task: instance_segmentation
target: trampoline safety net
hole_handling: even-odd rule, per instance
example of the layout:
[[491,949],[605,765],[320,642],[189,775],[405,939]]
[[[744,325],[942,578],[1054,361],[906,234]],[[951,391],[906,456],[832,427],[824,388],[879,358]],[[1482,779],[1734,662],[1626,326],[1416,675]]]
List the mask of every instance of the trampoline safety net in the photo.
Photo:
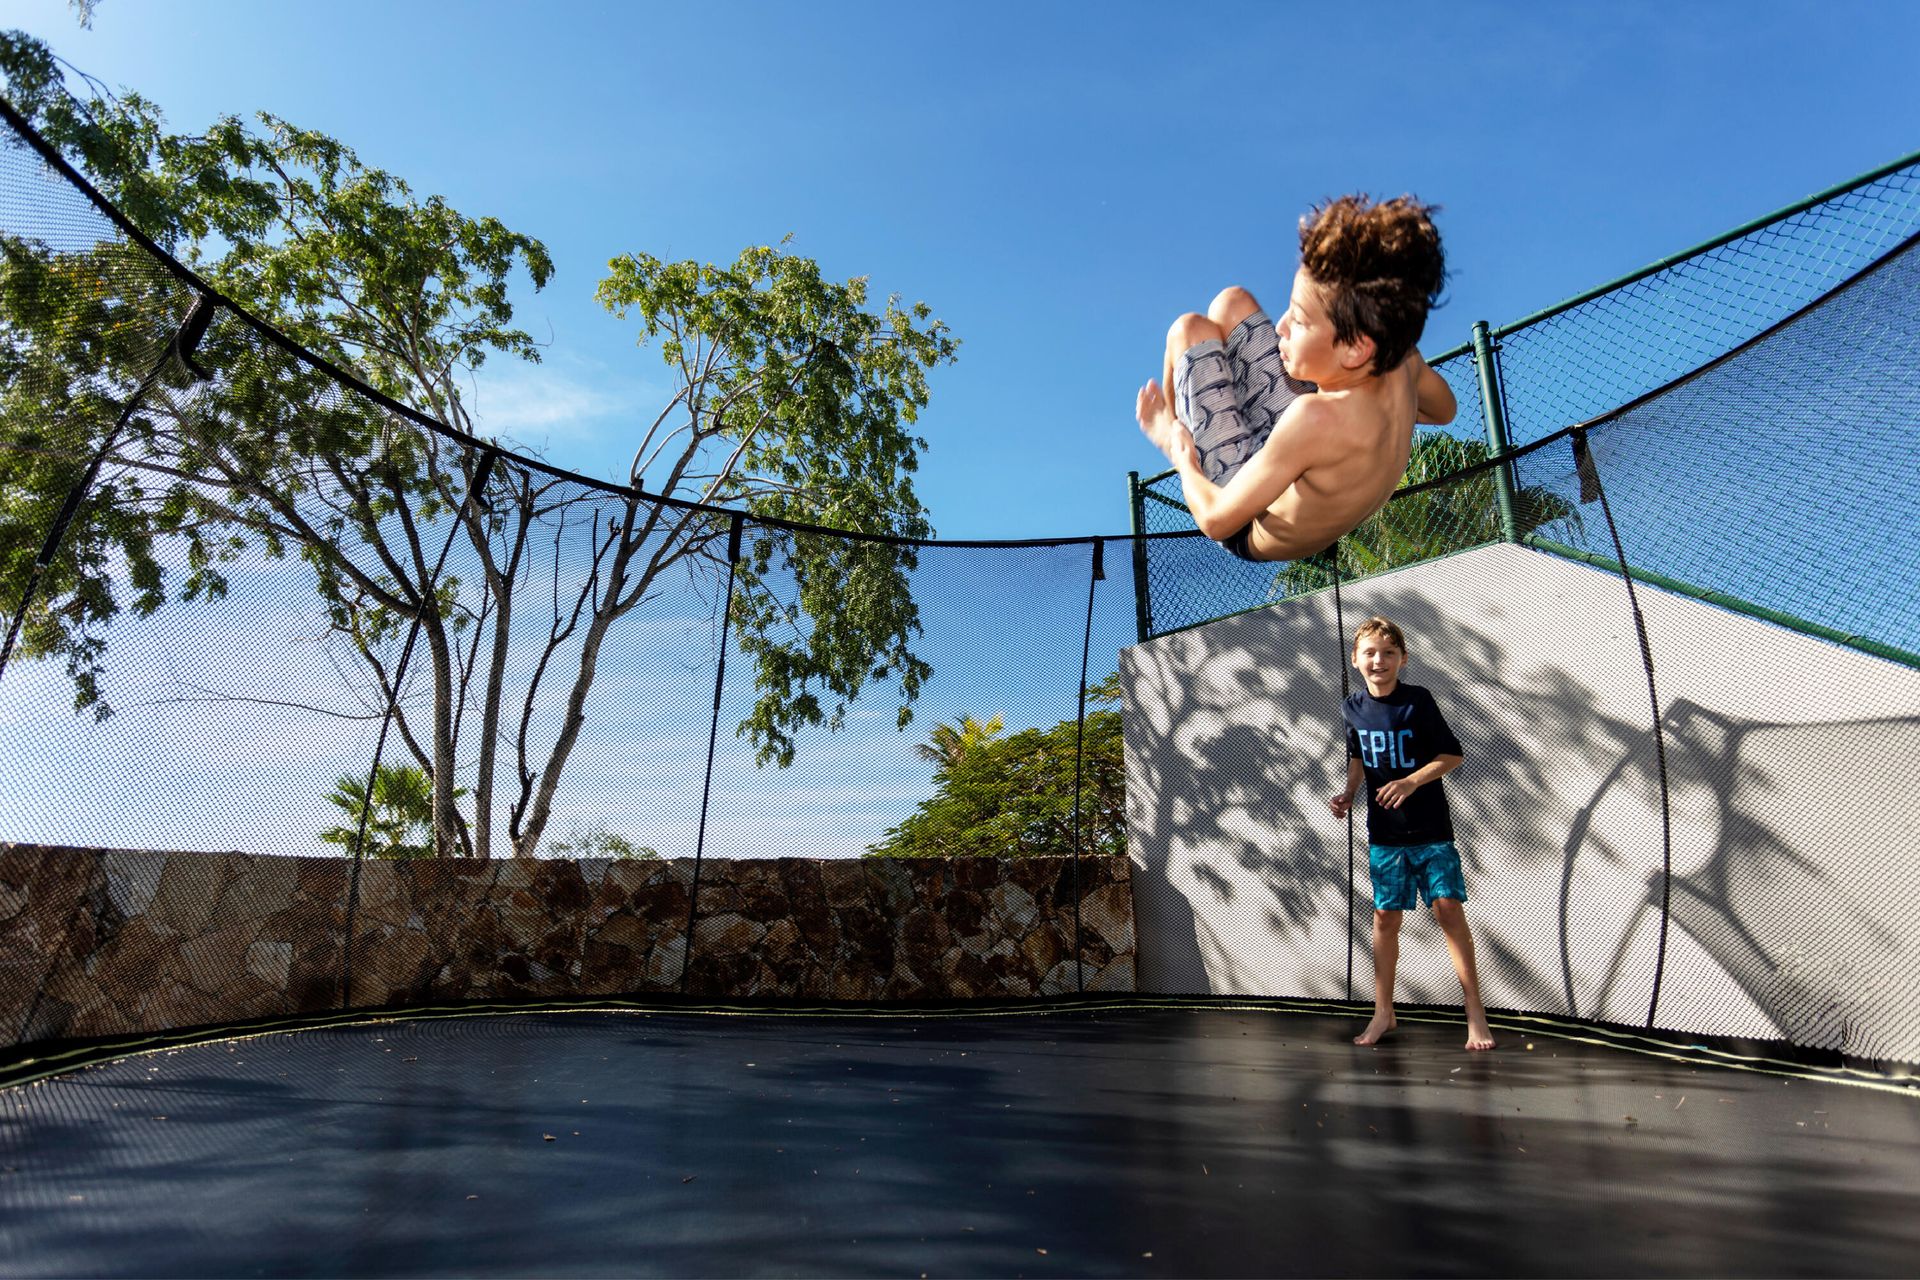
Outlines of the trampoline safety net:
[[[10,109],[0,157],[0,621],[0,770],[1,1043],[11,1046],[309,1010],[465,998],[470,968],[505,969],[511,993],[910,996],[932,990],[896,956],[871,988],[836,988],[853,949],[894,946],[903,929],[954,962],[940,991],[1038,995],[1095,989],[1364,999],[1368,933],[1363,840],[1324,805],[1344,766],[1338,719],[1352,625],[1381,611],[1408,628],[1415,680],[1436,689],[1469,751],[1452,794],[1490,1005],[1920,1061],[1915,980],[1916,798],[1881,782],[1920,753],[1920,640],[1910,455],[1920,402],[1920,174],[1896,167],[1634,281],[1435,360],[1464,408],[1453,427],[1421,436],[1405,489],[1328,560],[1249,566],[1197,537],[1165,476],[1135,487],[1132,535],[984,545],[865,536],[692,504],[571,474],[407,410],[220,298],[110,206]],[[1008,913],[1070,918],[1066,940],[967,950],[954,906],[973,885]],[[1409,998],[1457,1004],[1438,948],[1408,948]],[[138,993],[105,991],[91,976],[101,963],[150,975]],[[600,923],[541,931],[555,902]],[[787,898],[788,925],[754,923],[767,895]]]

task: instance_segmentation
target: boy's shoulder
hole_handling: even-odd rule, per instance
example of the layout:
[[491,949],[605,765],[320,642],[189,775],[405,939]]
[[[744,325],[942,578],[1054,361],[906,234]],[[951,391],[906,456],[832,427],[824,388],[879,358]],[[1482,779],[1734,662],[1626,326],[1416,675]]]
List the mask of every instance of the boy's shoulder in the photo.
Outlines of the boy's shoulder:
[[1408,702],[1423,704],[1438,711],[1438,701],[1430,689],[1425,686],[1401,682],[1398,689],[1405,692]]

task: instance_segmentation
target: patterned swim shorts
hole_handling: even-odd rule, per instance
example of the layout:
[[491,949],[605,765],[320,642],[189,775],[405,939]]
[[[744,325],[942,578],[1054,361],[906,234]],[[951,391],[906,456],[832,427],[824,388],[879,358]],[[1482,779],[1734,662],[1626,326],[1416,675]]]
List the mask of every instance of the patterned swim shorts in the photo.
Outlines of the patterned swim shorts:
[[1442,897],[1465,903],[1467,899],[1459,852],[1453,841],[1410,846],[1369,846],[1369,868],[1376,910],[1399,911],[1416,909],[1422,899],[1429,904]]
[[1263,311],[1255,311],[1235,327],[1224,342],[1206,341],[1189,348],[1176,359],[1172,391],[1174,411],[1192,435],[1203,473],[1216,485],[1225,485],[1246,461],[1263,446],[1280,414],[1297,396],[1315,391],[1313,383],[1292,379],[1286,372],[1279,352],[1275,327]]

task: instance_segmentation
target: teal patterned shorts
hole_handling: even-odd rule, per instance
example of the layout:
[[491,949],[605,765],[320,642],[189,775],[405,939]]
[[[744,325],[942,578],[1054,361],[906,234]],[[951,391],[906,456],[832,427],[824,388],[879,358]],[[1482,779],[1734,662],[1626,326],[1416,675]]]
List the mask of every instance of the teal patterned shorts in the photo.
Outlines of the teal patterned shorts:
[[1369,868],[1376,910],[1399,911],[1416,909],[1422,898],[1429,904],[1440,898],[1449,898],[1463,903],[1467,900],[1459,853],[1453,841],[1411,846],[1369,846]]

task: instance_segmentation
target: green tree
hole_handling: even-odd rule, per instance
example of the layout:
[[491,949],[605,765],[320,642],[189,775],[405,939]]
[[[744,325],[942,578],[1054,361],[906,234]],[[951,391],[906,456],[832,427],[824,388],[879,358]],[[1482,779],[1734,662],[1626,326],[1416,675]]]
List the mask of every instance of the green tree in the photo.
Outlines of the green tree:
[[[6,236],[0,291],[1,396],[0,608],[18,601],[47,525],[80,470],[70,460],[102,452],[105,464],[22,624],[23,656],[66,658],[79,707],[110,713],[103,681],[107,626],[125,609],[148,614],[170,598],[220,598],[237,556],[297,554],[309,564],[331,628],[375,678],[368,716],[396,700],[398,740],[432,783],[435,848],[490,855],[496,809],[504,807],[511,850],[529,856],[540,847],[611,629],[676,572],[714,584],[725,570],[726,516],[658,501],[666,496],[904,539],[932,534],[910,482],[923,443],[908,430],[927,400],[926,371],[952,359],[958,344],[924,304],[868,306],[865,280],[830,283],[809,258],[753,247],[728,268],[629,255],[613,261],[598,296],[660,350],[677,387],[637,446],[628,491],[597,492],[507,457],[476,492],[484,452],[416,424],[230,321],[215,322],[198,356],[218,376],[202,386],[164,352],[191,298],[139,251],[112,240],[80,248]],[[428,419],[472,437],[467,387],[491,354],[537,362],[538,346],[513,324],[508,285],[517,273],[543,288],[553,267],[540,242],[412,191],[335,140],[264,114],[252,126],[227,117],[200,135],[170,134],[154,106],[135,95],[75,97],[44,45],[12,32],[0,37],[9,98],[139,226],[245,308]],[[739,729],[766,763],[789,764],[801,727],[838,724],[868,685],[893,681],[904,726],[927,670],[908,647],[918,631],[910,545],[753,528],[729,621],[754,668],[758,698]],[[545,539],[580,549],[575,582],[533,580],[529,547]],[[541,652],[524,695],[508,689],[508,653],[528,637]],[[436,575],[438,546],[451,531],[471,554],[469,578]],[[460,759],[474,760],[471,815],[455,803]],[[403,681],[394,659],[416,623],[420,650]],[[169,583],[162,547],[180,543],[188,570]],[[513,758],[504,796],[498,795],[502,745]]]
[[[1498,541],[1502,539],[1494,471],[1489,469],[1453,482],[1396,498],[1338,543],[1339,573],[1344,581],[1418,563],[1442,555]],[[1415,435],[1403,488],[1448,476],[1486,460],[1490,454],[1485,442],[1461,439],[1442,432],[1420,432]],[[1512,497],[1516,531],[1522,536],[1550,523],[1564,521],[1579,527],[1579,509],[1547,487],[1518,487]],[[1330,587],[1333,580],[1325,555],[1309,560],[1288,562],[1275,578],[1275,595],[1294,596]]]
[[949,770],[961,761],[968,752],[999,734],[1004,727],[1003,718],[997,713],[983,722],[964,715],[958,725],[938,724],[930,732],[927,742],[916,745],[915,750],[920,757]]
[[[935,771],[933,795],[868,851],[870,856],[914,857],[1071,855],[1074,851],[1074,792],[1076,747],[1080,747],[1080,848],[1090,854],[1118,854],[1126,850],[1125,783],[1120,711],[1091,709],[1086,715],[1083,735],[1077,720],[1065,720],[1047,729],[1027,729],[1006,737],[979,736]],[[1121,697],[1117,672],[1088,690],[1089,703],[1113,703]],[[969,716],[961,724],[981,725]],[[920,754],[932,759],[924,745]]]
[[365,857],[394,860],[434,856],[432,786],[424,770],[410,764],[382,764],[375,769],[371,809],[365,779],[349,775],[340,777],[326,799],[345,813],[345,824],[321,831],[321,841],[340,846],[350,855],[358,839],[362,810],[368,812],[362,852]]

